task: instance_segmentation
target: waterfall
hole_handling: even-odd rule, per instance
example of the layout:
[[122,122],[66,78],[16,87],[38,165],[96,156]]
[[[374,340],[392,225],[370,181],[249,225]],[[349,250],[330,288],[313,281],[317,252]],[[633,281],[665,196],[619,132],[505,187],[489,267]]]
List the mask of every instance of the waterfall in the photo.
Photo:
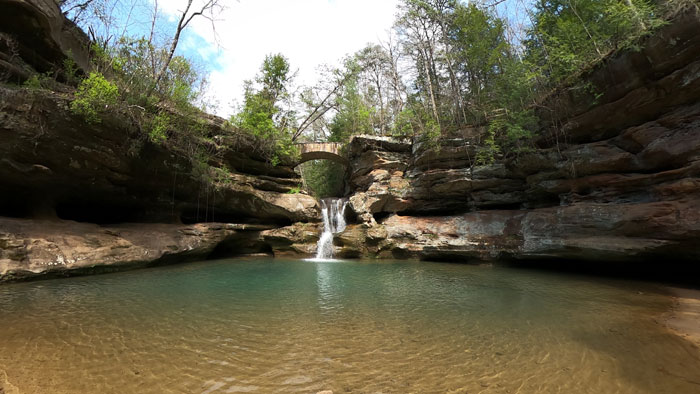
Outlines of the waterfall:
[[339,233],[345,230],[346,224],[344,214],[347,203],[347,199],[335,198],[326,198],[320,200],[323,224],[323,230],[317,246],[316,260],[333,259],[333,238],[335,233]]

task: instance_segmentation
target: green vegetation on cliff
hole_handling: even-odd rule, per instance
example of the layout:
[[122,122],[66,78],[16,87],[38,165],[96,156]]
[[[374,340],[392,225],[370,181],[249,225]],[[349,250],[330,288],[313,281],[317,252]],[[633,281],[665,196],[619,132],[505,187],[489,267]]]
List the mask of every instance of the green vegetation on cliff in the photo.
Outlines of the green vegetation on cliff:
[[[657,1],[647,0],[535,0],[529,3],[524,25],[515,23],[513,14],[498,7],[502,2],[466,2],[455,0],[401,0],[390,37],[379,44],[371,44],[344,59],[340,67],[328,67],[316,87],[294,87],[294,73],[286,57],[281,54],[268,55],[257,76],[246,84],[243,103],[230,121],[216,132],[202,124],[200,111],[208,107],[202,93],[207,84],[205,71],[176,51],[180,37],[193,19],[205,17],[213,22],[222,5],[216,0],[203,1],[199,10],[189,1],[176,22],[165,23],[156,2],[147,6],[152,14],[149,29],[128,31],[134,4],[119,0],[67,1],[60,2],[66,14],[91,33],[93,70],[81,81],[74,64],[63,65],[64,80],[78,87],[71,109],[89,122],[97,122],[111,108],[127,113],[142,130],[143,139],[169,147],[203,166],[216,162],[215,133],[247,134],[271,164],[294,162],[295,142],[320,141],[346,142],[355,134],[406,136],[425,142],[424,146],[438,148],[442,138],[466,137],[478,148],[472,164],[488,164],[497,158],[533,149],[542,125],[535,112],[547,105],[545,99],[553,90],[565,86],[595,96],[599,93],[577,82],[578,76],[620,48],[635,48],[641,38],[663,24],[672,8],[696,2],[687,0]],[[306,169],[311,186],[340,173],[331,165],[309,164]],[[336,186],[315,186],[316,194],[327,195]],[[40,87],[47,85],[35,76],[30,85]],[[122,10],[110,15],[109,10]]]

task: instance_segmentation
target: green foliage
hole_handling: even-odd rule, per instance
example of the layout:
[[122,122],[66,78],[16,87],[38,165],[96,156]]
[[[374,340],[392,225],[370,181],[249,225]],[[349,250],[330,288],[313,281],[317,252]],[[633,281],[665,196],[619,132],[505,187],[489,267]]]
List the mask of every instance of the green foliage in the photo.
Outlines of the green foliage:
[[201,73],[195,69],[194,65],[184,57],[180,56],[175,56],[171,61],[164,77],[160,82],[158,87],[162,97],[166,97],[168,101],[172,103],[179,109],[188,109],[199,97],[198,89],[201,89],[205,83],[205,81]]
[[32,74],[23,84],[23,86],[31,90],[51,89],[55,87],[56,83],[54,78],[51,72],[44,72],[46,73]]
[[416,131],[416,116],[414,112],[411,108],[405,108],[399,113],[395,122],[392,131],[392,136],[401,138],[415,135]]
[[302,169],[302,173],[306,184],[311,193],[317,198],[334,197],[342,196],[345,188],[345,167],[341,164],[326,160],[312,160],[301,165]]
[[489,129],[481,143],[478,149],[475,162],[476,165],[488,165],[493,163],[501,152],[501,149],[496,141],[496,136],[495,131],[489,128]]
[[148,130],[148,136],[150,140],[154,143],[158,144],[163,142],[167,140],[167,133],[171,125],[171,118],[166,113],[162,112],[153,118],[150,122],[150,126]]
[[119,94],[117,86],[113,83],[106,80],[102,74],[93,72],[88,77],[80,83],[74,99],[71,104],[71,109],[74,114],[81,116],[89,123],[101,123],[100,114],[104,113],[110,106],[115,106],[119,98]]
[[219,188],[223,186],[230,185],[232,182],[231,178],[232,174],[231,170],[225,165],[223,165],[220,167],[209,167],[208,162],[202,162],[201,165],[206,168],[210,169],[211,179],[214,182],[216,187]]
[[38,74],[34,74],[24,82],[23,86],[31,90],[38,90],[43,88],[41,80],[41,76]]
[[502,152],[519,154],[531,150],[533,144],[534,132],[537,128],[537,119],[532,109],[508,113],[491,120],[489,123],[487,136],[485,144],[484,157],[489,157]]
[[531,64],[540,68],[550,84],[555,84],[578,72],[610,51],[633,44],[636,39],[663,24],[652,1],[648,0],[540,0],[535,3],[534,23],[529,32],[526,44],[526,61]]
[[166,60],[168,48],[155,45],[151,40],[144,37],[130,37],[126,36],[109,46],[95,43],[91,46],[91,60],[95,68],[109,77],[117,86],[126,104],[138,106],[155,114],[159,111],[157,107],[159,103],[167,102],[182,112],[192,112],[196,104],[201,98],[201,93],[206,84],[205,74],[186,58],[182,56],[174,56],[162,78],[156,82],[156,72]]
[[234,124],[243,130],[263,139],[272,139],[276,137],[278,133],[277,126],[273,119],[278,110],[272,102],[261,93],[253,91],[252,87],[248,85],[244,94],[244,105],[241,111],[231,120]]
[[569,91],[584,95],[586,99],[596,100],[601,95],[589,86],[572,82],[574,77],[617,48],[633,48],[641,37],[662,24],[655,1],[649,0],[536,0],[531,19],[533,23],[523,44],[524,48],[513,47],[508,39],[507,22],[494,14],[494,8],[480,7],[477,2],[462,2],[450,0],[402,0],[396,28],[405,54],[413,60],[415,77],[413,90],[408,93],[407,108],[410,112],[400,111],[394,121],[394,133],[401,134],[411,126],[426,148],[437,149],[443,136],[458,132],[467,124],[483,125],[487,131],[480,138],[477,161],[483,164],[503,155],[517,154],[531,149],[539,126],[532,106],[538,99],[558,84],[566,83],[574,87]]
[[291,82],[290,67],[288,60],[281,54],[267,55],[262,65],[261,72],[258,77],[258,81],[263,87],[261,94],[270,102],[274,104],[279,100],[287,93],[288,83]]
[[469,104],[470,118],[465,120],[478,123],[483,121],[483,115],[498,106],[494,102],[498,100],[501,92],[496,89],[497,79],[504,74],[504,63],[508,62],[511,54],[511,48],[505,36],[504,22],[492,14],[472,4],[466,6],[459,4],[455,6],[451,29],[451,46],[453,46],[455,67],[460,74],[468,76],[463,88],[465,99]]
[[298,155],[298,151],[292,140],[292,127],[294,123],[295,114],[292,110],[284,108],[288,99],[287,86],[292,78],[289,74],[290,67],[286,58],[280,54],[267,56],[256,79],[261,88],[255,89],[252,82],[246,82],[244,97],[244,103],[241,111],[232,117],[231,123],[239,129],[252,135],[260,142],[263,149],[273,165],[281,163],[284,159]]
[[419,137],[419,141],[423,143],[423,147],[427,149],[440,150],[440,144],[441,130],[439,126],[434,119],[428,118],[424,125],[422,134]]
[[65,77],[68,84],[73,85],[77,84],[79,80],[77,73],[78,73],[78,68],[72,56],[72,50],[67,50],[66,57],[63,62],[63,73]]
[[294,187],[290,188],[290,189],[286,194],[300,194],[302,189],[300,185],[299,187]]
[[330,134],[329,141],[340,142],[347,142],[352,135],[367,134],[373,134],[372,116],[374,115],[375,109],[367,105],[364,101],[362,96],[358,90],[357,81],[357,77],[353,76],[346,81],[343,93],[337,100],[337,112],[330,125]]

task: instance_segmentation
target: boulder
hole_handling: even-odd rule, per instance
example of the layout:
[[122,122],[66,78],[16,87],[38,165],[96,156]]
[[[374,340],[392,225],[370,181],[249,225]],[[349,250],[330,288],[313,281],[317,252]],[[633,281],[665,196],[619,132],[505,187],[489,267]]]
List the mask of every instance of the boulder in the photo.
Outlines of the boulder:
[[317,243],[321,232],[321,223],[297,223],[293,225],[269,230],[261,232],[261,239],[269,246],[276,257],[284,256],[291,257],[311,257],[315,255]]

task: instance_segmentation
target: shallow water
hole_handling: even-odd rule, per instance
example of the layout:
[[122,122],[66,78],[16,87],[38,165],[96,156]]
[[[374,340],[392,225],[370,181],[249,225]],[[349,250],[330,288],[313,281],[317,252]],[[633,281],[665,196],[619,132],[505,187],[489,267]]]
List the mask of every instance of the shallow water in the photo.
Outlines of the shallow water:
[[361,393],[700,393],[700,361],[697,350],[655,322],[670,307],[670,299],[659,285],[495,267],[406,262],[385,263],[260,260],[227,260],[144,270],[116,274],[0,286],[0,385],[7,393],[18,390],[23,393],[314,393],[321,390]]

